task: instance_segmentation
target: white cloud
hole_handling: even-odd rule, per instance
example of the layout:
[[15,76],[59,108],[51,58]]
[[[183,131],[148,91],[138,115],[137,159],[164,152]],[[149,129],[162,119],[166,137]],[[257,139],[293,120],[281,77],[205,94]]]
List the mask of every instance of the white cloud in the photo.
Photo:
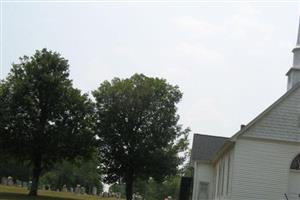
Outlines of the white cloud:
[[187,61],[191,59],[206,60],[218,60],[223,59],[223,58],[222,54],[221,54],[216,51],[205,47],[200,44],[193,44],[185,42],[181,42],[183,43],[178,44],[176,48],[176,55],[180,57],[185,58]]
[[[215,38],[215,40],[223,40],[229,38],[234,40],[247,39],[250,37],[259,37],[260,41],[265,40],[270,40],[273,32],[272,26],[271,26],[263,19],[264,15],[255,7],[247,4],[244,6],[240,6],[235,8],[231,15],[225,16],[221,18],[222,22],[218,21],[214,21],[209,18],[205,19],[205,18],[189,16],[176,17],[173,20],[178,28],[184,31],[189,35],[193,35],[193,39],[203,40],[208,38],[210,39]],[[190,40],[190,37],[185,39]]]
[[[195,124],[197,124],[202,128],[194,129],[192,130],[195,131],[199,133],[208,134],[212,134],[221,135],[225,133],[218,131],[221,129],[225,126],[224,122],[225,116],[221,106],[220,100],[215,98],[216,97],[210,97],[200,96],[199,98],[199,94],[195,94],[194,99],[192,100],[187,100],[190,106],[180,107],[179,111],[182,113],[181,116],[182,122],[187,126]],[[196,110],[197,112],[194,111]]]
[[179,17],[173,20],[175,23],[177,27],[188,30],[189,31],[197,32],[197,34],[202,34],[206,35],[215,34],[218,32],[219,32],[219,28],[213,24],[212,24],[205,20],[191,16],[181,16],[183,17]]
[[112,49],[112,53],[116,55],[117,56],[125,56],[129,58],[130,59],[134,59],[136,57],[136,53],[134,49],[127,46],[118,45],[118,46],[113,47]]
[[264,21],[262,16],[260,12],[252,6],[247,5],[249,6],[243,6],[238,8],[235,12],[224,24],[224,29],[230,30],[230,32],[228,32],[232,38],[239,39],[249,39],[249,37],[254,38],[259,38],[259,40],[254,40],[254,42],[259,41],[261,44],[262,40],[270,40],[273,31],[270,25],[265,21]]

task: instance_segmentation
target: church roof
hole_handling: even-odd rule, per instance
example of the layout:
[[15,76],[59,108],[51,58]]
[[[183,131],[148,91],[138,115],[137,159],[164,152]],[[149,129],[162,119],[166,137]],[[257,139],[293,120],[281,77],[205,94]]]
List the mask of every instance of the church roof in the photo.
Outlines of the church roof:
[[232,141],[235,141],[238,137],[244,133],[252,127],[260,120],[269,113],[277,106],[281,103],[297,90],[300,86],[300,82],[297,82],[294,87],[289,90],[282,96],[270,106],[266,109],[260,114],[246,125],[243,129],[241,129],[229,139]]
[[[261,121],[267,118],[269,114],[279,107],[281,103],[288,99],[294,92],[300,88],[300,76],[299,72],[300,68],[300,19],[299,21],[299,27],[296,47],[293,49],[294,57],[293,66],[287,74],[289,76],[288,87],[288,91],[264,111],[255,118],[249,123],[230,138],[221,137],[198,134],[194,134],[192,150],[191,160],[196,161],[203,161],[208,162],[212,161],[220,156],[222,152],[227,150],[227,147],[235,142],[240,136],[244,134],[248,134],[248,136],[257,137],[267,139],[275,139],[296,142],[300,141],[299,135],[300,135],[299,129],[299,125],[295,126],[295,124],[299,124],[299,119],[296,119],[300,109],[298,104],[299,100],[299,95],[295,97],[292,101],[292,105],[286,106],[284,110],[293,111],[292,116],[288,120],[286,114],[279,111],[273,115],[278,118],[269,118],[272,123],[281,122],[276,124],[277,126],[276,131],[274,131],[274,127],[268,128],[270,126],[270,121],[266,121],[264,125],[259,132],[262,135],[254,134],[258,131],[252,131],[252,135],[248,132],[255,128],[258,129],[257,126]],[[284,133],[288,130],[284,129],[288,126],[289,128],[289,133],[293,135],[288,136],[288,134],[285,134],[284,137],[280,134]],[[294,120],[292,127],[290,120]],[[298,135],[294,136],[296,132]],[[286,126],[282,126],[283,123]],[[274,134],[277,137],[273,137]]]
[[238,137],[244,133],[252,127],[261,119],[269,113],[278,105],[286,99],[297,90],[300,86],[300,82],[293,87],[293,88],[289,90],[282,96],[264,111],[234,135],[230,138],[215,136],[199,134],[194,134],[192,149],[191,160],[194,161],[203,161],[208,162],[213,161],[213,160],[223,148],[226,144],[227,143],[236,141]]
[[211,161],[216,154],[229,138],[224,137],[214,136],[199,134],[194,134],[193,143],[192,148],[191,159],[195,161],[195,160],[206,161]]

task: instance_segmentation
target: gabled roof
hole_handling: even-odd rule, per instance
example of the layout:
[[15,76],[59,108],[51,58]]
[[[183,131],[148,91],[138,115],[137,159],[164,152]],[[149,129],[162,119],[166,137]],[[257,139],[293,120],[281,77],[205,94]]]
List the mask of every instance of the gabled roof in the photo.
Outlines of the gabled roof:
[[245,127],[241,129],[229,139],[232,141],[236,141],[237,138],[248,130],[254,125],[261,119],[271,111],[278,105],[282,102],[288,97],[295,91],[300,87],[300,82],[293,87],[289,90],[276,101],[270,106],[266,109],[260,114],[246,125]]
[[270,106],[255,118],[243,128],[239,130],[236,134],[229,138],[216,136],[205,135],[199,134],[194,134],[192,150],[191,160],[196,161],[203,161],[208,162],[213,161],[218,154],[223,151],[223,150],[227,143],[233,142],[237,140],[237,138],[248,130],[259,121],[266,115],[287,98],[295,91],[300,87],[300,83],[299,81],[294,87],[289,90],[282,96]]
[[192,149],[191,158],[194,162],[195,160],[200,161],[212,161],[212,160],[217,153],[229,138],[223,137],[214,136],[199,134],[194,134]]

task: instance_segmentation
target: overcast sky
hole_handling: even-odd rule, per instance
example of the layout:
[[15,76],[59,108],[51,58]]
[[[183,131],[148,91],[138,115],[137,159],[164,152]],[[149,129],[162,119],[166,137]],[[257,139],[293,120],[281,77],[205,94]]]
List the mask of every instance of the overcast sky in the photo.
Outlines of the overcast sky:
[[292,63],[292,49],[295,45],[299,18],[298,4],[294,2],[282,3],[137,3],[80,3],[14,3],[4,2],[2,9],[2,66],[3,71],[2,78],[6,76],[13,62],[18,62],[18,57],[25,55],[32,55],[36,49],[47,48],[60,52],[70,63],[71,76],[75,86],[86,92],[93,90],[104,80],[110,80],[114,77],[129,77],[135,73],[143,73],[148,76],[162,77],[167,79],[169,83],[178,85],[184,94],[183,98],[179,105],[180,122],[186,127],[190,127],[193,133],[199,133],[224,136],[231,136],[238,130],[241,124],[246,124],[286,92],[286,74]]

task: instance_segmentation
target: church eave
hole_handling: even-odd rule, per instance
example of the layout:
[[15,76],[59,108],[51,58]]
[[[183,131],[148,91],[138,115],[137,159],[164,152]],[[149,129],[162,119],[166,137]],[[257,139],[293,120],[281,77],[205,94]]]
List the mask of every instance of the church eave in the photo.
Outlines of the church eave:
[[300,65],[296,66],[295,66],[289,69],[290,70],[286,73],[287,77],[289,75],[291,71],[300,71]]

